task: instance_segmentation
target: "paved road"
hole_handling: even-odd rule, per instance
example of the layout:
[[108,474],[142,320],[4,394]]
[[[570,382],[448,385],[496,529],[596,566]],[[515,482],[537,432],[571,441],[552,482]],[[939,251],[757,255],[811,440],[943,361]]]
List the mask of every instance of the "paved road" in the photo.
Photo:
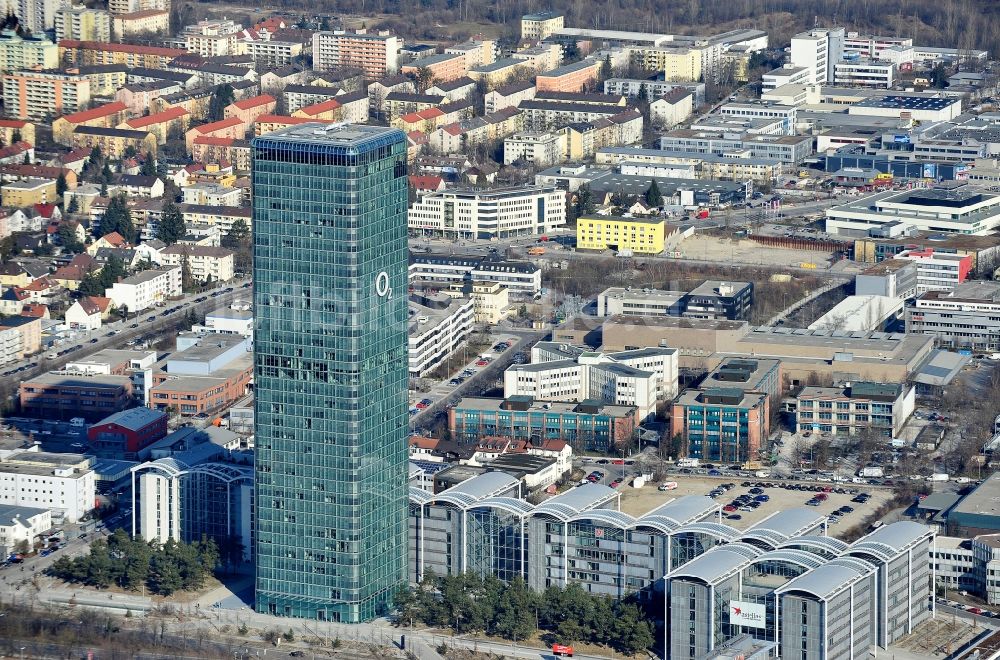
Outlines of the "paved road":
[[548,330],[536,330],[528,331],[503,328],[501,334],[515,336],[519,338],[516,344],[496,357],[490,364],[482,368],[478,372],[418,413],[411,417],[410,422],[411,430],[431,422],[438,413],[446,411],[448,407],[456,403],[464,396],[471,395],[492,385],[501,375],[504,370],[512,364],[515,355],[519,352],[528,353],[533,345],[547,334]]
[[[41,373],[61,368],[68,362],[77,361],[103,349],[122,347],[131,339],[156,333],[174,324],[191,310],[200,315],[230,304],[237,298],[250,296],[249,280],[238,280],[203,293],[190,294],[179,300],[169,302],[165,307],[146,310],[127,320],[108,324],[91,336],[83,337],[76,341],[62,344],[45,352],[74,350],[52,359],[37,355],[5,367],[6,376],[0,376],[0,387],[6,386],[10,387]],[[18,373],[8,373],[21,367],[28,367]]]

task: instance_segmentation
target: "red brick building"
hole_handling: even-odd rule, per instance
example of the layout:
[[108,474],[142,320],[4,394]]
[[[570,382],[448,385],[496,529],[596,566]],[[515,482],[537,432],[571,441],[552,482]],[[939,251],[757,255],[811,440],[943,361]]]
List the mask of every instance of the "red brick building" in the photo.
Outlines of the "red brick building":
[[45,373],[33,379],[20,383],[19,398],[22,412],[30,416],[54,419],[69,419],[73,417],[83,417],[89,421],[96,421],[129,407],[134,401],[132,382],[128,376]]
[[166,436],[169,415],[164,412],[143,407],[138,407],[116,413],[102,420],[88,429],[88,439],[92,448],[101,454],[118,458],[133,457],[142,449]]

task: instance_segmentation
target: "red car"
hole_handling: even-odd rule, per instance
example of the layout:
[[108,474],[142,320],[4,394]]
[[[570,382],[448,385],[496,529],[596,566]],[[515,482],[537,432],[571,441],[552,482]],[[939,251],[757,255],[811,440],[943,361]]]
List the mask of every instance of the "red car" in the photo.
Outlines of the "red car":
[[732,505],[725,505],[722,510],[728,513],[735,512],[738,508]]
[[611,461],[612,464],[617,465],[624,465],[624,460],[622,459],[615,459]]
[[474,364],[479,367],[484,367],[488,365],[489,363],[487,360],[481,359]]
[[815,494],[814,498],[820,501],[824,501],[828,499],[829,496],[825,493],[820,493],[816,495]]

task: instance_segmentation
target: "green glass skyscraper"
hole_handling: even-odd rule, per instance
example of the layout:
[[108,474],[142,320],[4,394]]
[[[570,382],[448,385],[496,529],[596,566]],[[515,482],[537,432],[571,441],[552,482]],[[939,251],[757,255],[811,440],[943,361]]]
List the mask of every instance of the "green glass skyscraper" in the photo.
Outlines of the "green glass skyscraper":
[[407,200],[406,139],[401,131],[376,126],[304,124],[258,137],[252,143],[255,335],[256,549],[256,610],[263,613],[346,622],[364,621],[386,613],[397,588],[406,582],[407,502]]

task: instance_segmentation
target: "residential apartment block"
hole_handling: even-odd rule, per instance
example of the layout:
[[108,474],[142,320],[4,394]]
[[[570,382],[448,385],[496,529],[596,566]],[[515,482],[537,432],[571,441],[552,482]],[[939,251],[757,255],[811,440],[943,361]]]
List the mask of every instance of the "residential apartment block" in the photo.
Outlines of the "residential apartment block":
[[130,149],[137,153],[144,154],[149,153],[155,156],[158,150],[158,142],[155,134],[144,130],[136,130],[87,126],[81,126],[73,130],[71,147],[91,149],[98,146],[103,154],[118,159],[123,158]]
[[151,308],[159,302],[165,302],[169,297],[181,295],[181,266],[176,266],[162,268],[150,269],[124,279],[114,284],[106,290],[105,296],[111,299],[117,308],[126,308],[131,313]]
[[121,14],[112,14],[112,23],[114,27],[115,34],[123,37],[135,35],[145,35],[165,33],[169,30],[170,11],[151,9]]
[[162,265],[168,267],[181,266],[186,262],[192,277],[199,282],[228,282],[234,278],[234,253],[226,248],[197,245],[184,245],[176,244],[161,250]]
[[59,50],[55,43],[44,37],[32,37],[24,38],[11,30],[0,31],[0,70],[9,71],[20,69],[56,69],[59,64]]
[[111,16],[106,10],[88,8],[83,5],[69,5],[58,8],[54,14],[56,41],[70,39],[84,41],[111,41]]
[[549,11],[543,11],[524,15],[521,19],[521,38],[526,41],[541,40],[564,27],[564,16],[555,12]]
[[408,356],[410,378],[419,378],[425,376],[433,371],[450,355],[466,341],[475,320],[474,302],[470,297],[461,297],[453,298],[443,294],[427,294],[415,293],[409,299]]
[[485,100],[485,112],[489,114],[510,107],[518,107],[521,102],[535,98],[536,90],[534,83],[530,81],[521,81],[502,86],[486,93]]
[[86,65],[113,64],[124,64],[130,67],[138,67],[156,69],[167,69],[172,60],[187,54],[186,50],[162,47],[66,39],[59,42],[60,60],[69,64]]
[[109,0],[109,11],[113,14],[125,14],[133,12],[152,10],[169,11],[171,8],[171,0]]
[[37,71],[25,69],[2,75],[4,107],[7,115],[21,119],[44,119],[81,110],[89,103],[91,96],[91,86],[89,78],[72,69],[65,72],[51,70]]
[[520,161],[531,164],[537,168],[545,168],[564,161],[566,149],[566,133],[530,132],[512,134],[504,140],[503,158],[505,164],[510,164]]
[[334,32],[318,32],[313,35],[312,45],[313,67],[315,71],[328,71],[343,67],[356,67],[362,69],[368,78],[375,79],[399,72],[398,52],[402,41],[397,37],[386,34],[372,34],[352,32],[336,31]]

